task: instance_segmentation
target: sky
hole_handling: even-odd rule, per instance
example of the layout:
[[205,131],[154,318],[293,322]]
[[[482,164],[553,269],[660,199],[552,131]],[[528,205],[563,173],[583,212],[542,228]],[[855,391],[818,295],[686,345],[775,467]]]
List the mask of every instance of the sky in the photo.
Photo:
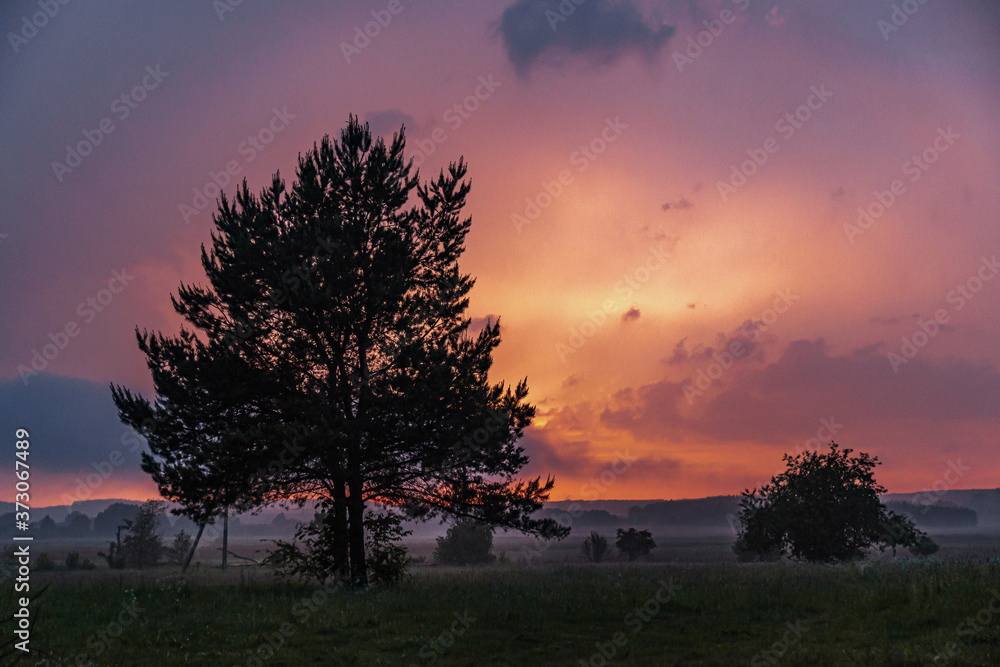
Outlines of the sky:
[[466,213],[474,220],[460,267],[477,278],[469,311],[475,325],[499,317],[503,334],[491,378],[513,382],[526,377],[539,414],[522,442],[531,460],[524,475],[555,475],[554,500],[679,498],[740,493],[783,469],[782,456],[836,442],[880,457],[877,479],[892,492],[1000,487],[1000,123],[1000,5],[994,1],[730,0],[489,0],[460,4],[441,0],[305,1],[47,2],[12,0],[1,8],[0,197],[0,432],[6,441],[0,474],[12,479],[16,428],[30,432],[32,503],[39,506],[103,497],[147,498],[157,489],[138,466],[143,445],[117,418],[109,387],[112,382],[151,395],[151,380],[134,329],[176,333],[181,323],[169,303],[180,282],[204,283],[199,246],[210,241],[215,200],[243,179],[258,192],[278,173],[291,180],[298,156],[357,116],[386,138],[405,125],[408,150],[425,181],[464,155],[473,185]]

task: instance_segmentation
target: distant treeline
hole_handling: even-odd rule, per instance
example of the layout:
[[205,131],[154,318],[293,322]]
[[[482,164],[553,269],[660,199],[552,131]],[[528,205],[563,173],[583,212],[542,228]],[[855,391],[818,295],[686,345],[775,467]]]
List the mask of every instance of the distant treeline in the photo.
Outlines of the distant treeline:
[[970,508],[940,503],[929,505],[924,505],[907,502],[890,502],[885,505],[891,511],[910,517],[918,527],[935,528],[967,528],[977,526],[978,520],[977,512]]
[[[739,496],[717,496],[708,498],[661,501],[642,506],[634,506],[629,509],[627,517],[617,516],[605,510],[591,509],[571,513],[564,508],[549,508],[541,511],[538,516],[554,519],[577,528],[615,528],[629,526],[664,526],[718,528],[731,526],[733,518],[739,511]],[[885,504],[889,510],[908,516],[920,527],[931,528],[969,528],[977,526],[978,518],[975,510],[946,503],[924,505],[908,502],[889,502]]]

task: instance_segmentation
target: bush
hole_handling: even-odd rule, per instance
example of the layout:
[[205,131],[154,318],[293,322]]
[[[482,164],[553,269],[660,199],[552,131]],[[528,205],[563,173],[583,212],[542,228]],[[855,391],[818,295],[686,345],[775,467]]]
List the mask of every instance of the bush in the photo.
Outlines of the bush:
[[639,531],[634,528],[627,529],[617,529],[617,536],[616,547],[627,556],[628,561],[635,561],[639,555],[648,555],[652,548],[656,546],[649,530],[645,530]]
[[342,543],[337,538],[339,533],[334,529],[332,515],[324,511],[315,513],[313,520],[308,523],[298,523],[292,543],[277,539],[273,541],[276,547],[264,560],[264,564],[276,567],[282,576],[306,579],[315,579],[322,583],[329,577],[347,577],[347,556]]
[[582,550],[586,558],[592,562],[599,563],[605,559],[609,548],[607,539],[603,536],[596,532],[592,532],[584,541],[582,545]]
[[36,559],[33,565],[33,569],[36,571],[49,571],[57,569],[57,565],[46,552],[42,552]]
[[908,547],[911,554],[919,556],[928,556],[936,553],[939,549],[938,544],[925,534],[918,539],[916,543]]
[[395,585],[404,578],[406,567],[411,563],[406,548],[401,543],[402,538],[412,533],[402,528],[402,516],[386,509],[383,513],[369,511],[366,517],[366,563],[370,582],[383,585]]
[[67,554],[65,562],[67,569],[74,570],[80,568],[81,560],[80,554],[77,552],[71,552]]
[[464,518],[458,520],[448,530],[445,537],[438,537],[434,558],[437,564],[452,565],[480,564],[492,562],[495,558],[492,553],[494,527],[479,522],[473,519]]

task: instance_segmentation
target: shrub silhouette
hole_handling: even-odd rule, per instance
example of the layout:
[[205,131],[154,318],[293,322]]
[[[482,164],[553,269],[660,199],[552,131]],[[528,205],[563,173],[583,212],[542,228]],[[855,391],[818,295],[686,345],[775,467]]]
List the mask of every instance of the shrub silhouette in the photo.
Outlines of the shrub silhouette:
[[592,562],[599,563],[603,561],[607,554],[609,547],[607,538],[594,531],[584,541],[582,545],[582,550],[586,558]]
[[628,561],[635,561],[639,555],[647,555],[656,545],[649,530],[644,530],[640,531],[634,528],[617,530],[617,540],[615,545],[620,551],[626,555]]
[[437,546],[434,557],[436,563],[450,565],[480,564],[490,562],[495,559],[491,552],[493,544],[493,527],[471,519],[460,519],[448,529],[446,536],[437,538]]
[[58,567],[55,562],[47,553],[43,552],[37,557],[33,565],[33,569],[36,571],[49,571],[54,570]]

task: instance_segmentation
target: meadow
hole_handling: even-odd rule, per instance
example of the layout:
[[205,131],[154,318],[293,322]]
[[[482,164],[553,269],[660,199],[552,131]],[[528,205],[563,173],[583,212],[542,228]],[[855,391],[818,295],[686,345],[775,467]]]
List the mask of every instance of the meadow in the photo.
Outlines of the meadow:
[[[1000,664],[1000,567],[994,535],[936,536],[943,547],[937,558],[925,559],[879,557],[857,564],[813,565],[788,562],[748,565],[734,563],[723,536],[706,536],[664,541],[647,562],[582,563],[573,538],[526,559],[525,542],[499,534],[496,545],[505,562],[469,569],[415,564],[407,581],[396,589],[357,591],[328,590],[314,583],[286,581],[259,567],[235,567],[224,573],[206,563],[184,576],[173,566],[139,572],[99,570],[33,573],[33,589],[51,583],[35,608],[38,618],[32,633],[32,656],[22,664],[57,665],[561,665],[788,665],[850,665],[899,666]],[[9,580],[2,589],[5,600],[12,594]]]

